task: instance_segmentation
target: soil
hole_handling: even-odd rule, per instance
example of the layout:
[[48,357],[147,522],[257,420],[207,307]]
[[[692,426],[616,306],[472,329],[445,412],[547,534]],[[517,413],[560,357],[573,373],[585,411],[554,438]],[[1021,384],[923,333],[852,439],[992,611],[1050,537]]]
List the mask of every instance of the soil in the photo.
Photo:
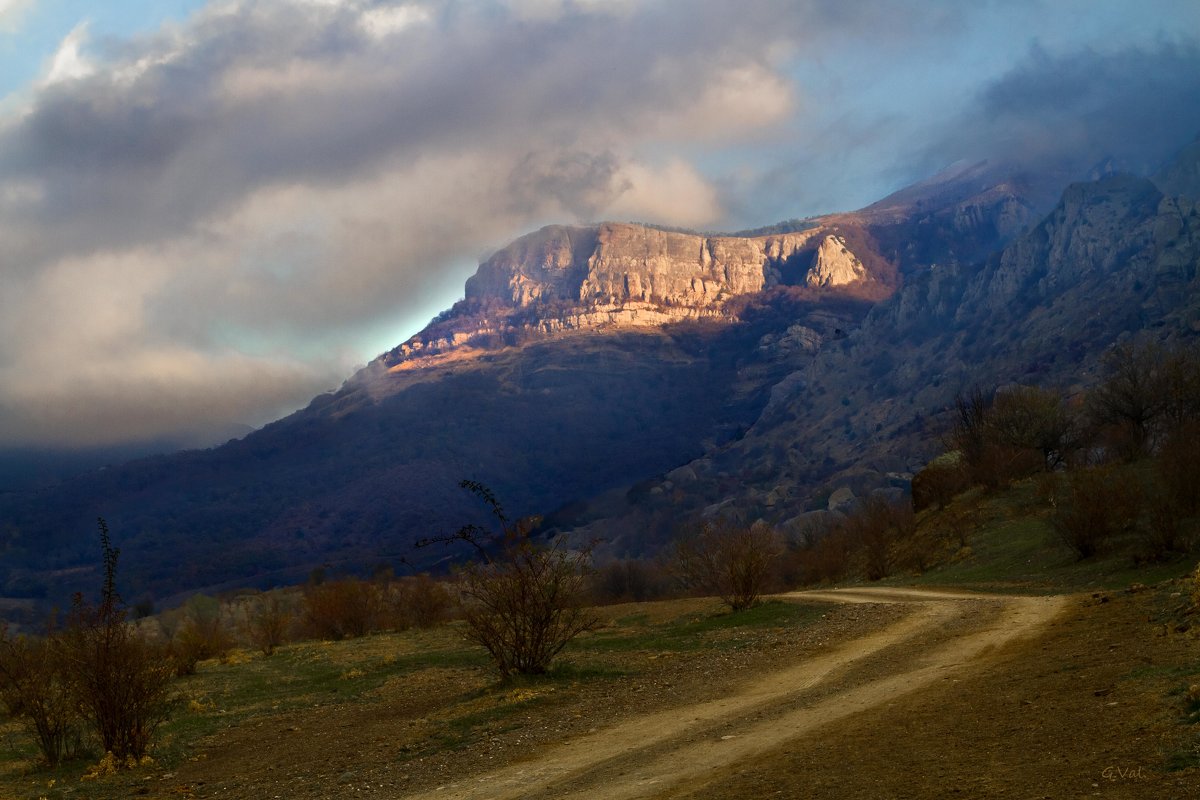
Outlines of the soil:
[[143,787],[147,796],[255,798],[734,798],[757,797],[834,798],[1200,798],[1200,769],[1168,770],[1168,758],[1200,743],[1200,737],[1180,724],[1184,701],[1170,693],[1200,680],[1200,654],[1195,639],[1149,621],[1158,607],[1149,592],[1102,597],[1027,597],[873,588],[795,593],[788,600],[822,605],[824,617],[793,632],[761,631],[732,649],[669,654],[633,653],[622,657],[655,661],[655,668],[633,681],[588,681],[552,686],[515,686],[504,691],[542,693],[515,718],[497,719],[495,730],[466,744],[434,738],[452,700],[477,687],[481,713],[486,710],[490,677],[476,669],[444,668],[383,686],[372,701],[281,714],[223,731],[174,774],[156,776]]

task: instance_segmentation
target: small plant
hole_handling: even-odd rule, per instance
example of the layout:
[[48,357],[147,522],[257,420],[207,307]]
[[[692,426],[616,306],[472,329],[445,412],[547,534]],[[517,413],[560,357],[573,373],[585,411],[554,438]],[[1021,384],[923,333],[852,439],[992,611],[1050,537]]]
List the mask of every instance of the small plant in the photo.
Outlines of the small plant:
[[1064,543],[1074,550],[1080,560],[1092,557],[1102,550],[1108,541],[1120,531],[1135,524],[1140,513],[1142,498],[1140,487],[1128,480],[1122,480],[1112,469],[1092,468],[1075,471],[1059,482],[1050,499],[1052,509],[1050,523]]
[[399,581],[394,594],[394,604],[396,608],[397,627],[404,628],[408,627],[429,628],[438,625],[450,617],[454,603],[454,597],[442,582],[435,580],[427,574],[423,574]]
[[199,661],[215,658],[222,658],[233,647],[233,642],[222,621],[220,602],[213,598],[196,594],[185,604],[183,621],[169,645],[177,676],[194,674]]

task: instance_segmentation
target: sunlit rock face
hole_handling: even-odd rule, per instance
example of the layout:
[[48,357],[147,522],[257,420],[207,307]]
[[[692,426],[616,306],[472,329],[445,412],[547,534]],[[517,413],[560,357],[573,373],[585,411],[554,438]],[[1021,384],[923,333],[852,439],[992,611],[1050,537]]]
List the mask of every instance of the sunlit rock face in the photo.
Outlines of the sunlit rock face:
[[831,287],[844,286],[865,279],[868,273],[859,258],[847,248],[845,240],[839,236],[829,235],[822,240],[806,279],[807,285],[817,287]]
[[467,299],[490,299],[521,307],[548,300],[570,301],[584,306],[635,303],[700,307],[713,306],[737,295],[758,292],[779,282],[779,265],[808,245],[816,230],[762,237],[704,236],[624,223],[604,223],[594,227],[550,226],[518,239],[486,260],[467,284]]

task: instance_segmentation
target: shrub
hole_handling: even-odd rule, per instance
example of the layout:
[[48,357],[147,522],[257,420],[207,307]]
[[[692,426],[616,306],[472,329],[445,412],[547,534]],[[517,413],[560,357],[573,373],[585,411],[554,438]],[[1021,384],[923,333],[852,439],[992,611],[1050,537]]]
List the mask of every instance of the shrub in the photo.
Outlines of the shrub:
[[93,606],[85,602],[81,594],[76,594],[65,628],[53,640],[63,667],[66,688],[83,717],[92,727],[104,751],[113,755],[118,764],[139,760],[146,755],[156,729],[167,717],[173,702],[169,687],[173,669],[164,650],[140,638],[126,622],[126,610],[116,590],[115,576],[119,550],[111,545],[107,526],[102,518],[99,522],[104,578],[100,604]]
[[1080,560],[1096,555],[1115,534],[1137,522],[1142,501],[1140,486],[1130,480],[1126,480],[1109,468],[1092,468],[1073,472],[1065,479],[1059,481],[1050,498],[1052,508],[1050,523],[1064,543],[1073,549]]
[[463,480],[459,485],[482,499],[501,526],[497,534],[473,525],[465,525],[452,535],[421,541],[421,545],[459,541],[471,545],[478,557],[458,570],[461,609],[467,625],[467,638],[486,649],[503,678],[516,674],[544,674],[553,660],[574,637],[599,625],[596,616],[584,605],[591,558],[590,548],[571,552],[559,541],[546,545],[533,542],[529,534],[536,520],[526,519],[511,524],[491,490],[478,482]]
[[592,582],[592,596],[598,604],[604,604],[626,602],[641,602],[668,596],[671,592],[670,584],[671,578],[660,565],[653,562],[636,559],[625,559],[611,562],[597,570]]
[[171,641],[169,648],[175,667],[176,676],[194,674],[199,661],[222,657],[233,647],[233,642],[222,621],[220,603],[216,599],[195,594],[184,607],[184,618]]
[[952,459],[944,457],[932,462],[912,477],[912,501],[914,509],[918,511],[934,506],[945,508],[954,497],[970,488],[971,477],[964,465]]
[[272,655],[276,649],[287,641],[293,618],[292,612],[286,605],[277,591],[255,597],[249,605],[245,625],[247,638],[267,656]]
[[1155,464],[1157,476],[1166,497],[1182,517],[1194,517],[1200,510],[1200,422],[1191,421],[1182,423],[1167,436],[1158,454]]
[[739,526],[726,519],[703,522],[696,531],[675,540],[674,561],[677,573],[686,586],[716,595],[734,611],[746,609],[756,604],[765,590],[771,575],[774,562],[783,550],[781,538],[773,528],[761,522],[748,526]]
[[310,635],[325,639],[355,638],[367,635],[375,629],[383,610],[383,599],[377,586],[356,578],[345,578],[334,581],[329,581],[307,588],[304,603],[304,624]]
[[454,603],[454,597],[442,582],[435,580],[426,573],[399,581],[394,602],[397,610],[397,627],[403,628],[407,627],[428,628],[438,625],[450,618]]
[[0,624],[0,699],[8,714],[21,720],[34,739],[47,765],[53,767],[63,760],[76,756],[81,748],[81,722],[63,674],[60,653],[47,639],[10,638],[6,625]]

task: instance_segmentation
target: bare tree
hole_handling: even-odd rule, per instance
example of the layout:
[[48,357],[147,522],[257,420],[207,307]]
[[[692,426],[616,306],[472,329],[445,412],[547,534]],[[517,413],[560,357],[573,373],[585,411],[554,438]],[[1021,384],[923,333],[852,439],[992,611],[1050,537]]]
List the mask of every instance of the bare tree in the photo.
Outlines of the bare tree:
[[997,393],[987,424],[988,437],[998,444],[1020,451],[1030,451],[1039,455],[1041,469],[1051,471],[1063,464],[1081,446],[1082,436],[1076,415],[1067,405],[1058,393],[1034,387],[1019,386]]
[[1088,394],[1088,412],[1095,424],[1112,428],[1118,435],[1116,449],[1125,460],[1134,461],[1150,453],[1154,443],[1154,424],[1164,412],[1163,376],[1165,353],[1161,345],[1154,343],[1125,343],[1114,348],[1105,355],[1103,362],[1106,378]]

